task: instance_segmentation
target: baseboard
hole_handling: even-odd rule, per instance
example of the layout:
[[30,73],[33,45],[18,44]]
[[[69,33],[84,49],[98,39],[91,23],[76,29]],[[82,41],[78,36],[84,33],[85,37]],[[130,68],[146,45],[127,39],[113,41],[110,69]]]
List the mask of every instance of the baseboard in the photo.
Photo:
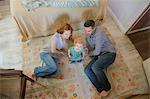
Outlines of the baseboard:
[[113,12],[108,6],[107,8],[108,12],[109,12],[116,24],[119,28],[122,33],[125,34],[127,30],[125,29],[121,23]]
[[128,34],[135,33],[143,31],[150,29],[150,26],[149,26],[147,27],[146,27],[138,29],[133,30],[130,32],[128,32]]

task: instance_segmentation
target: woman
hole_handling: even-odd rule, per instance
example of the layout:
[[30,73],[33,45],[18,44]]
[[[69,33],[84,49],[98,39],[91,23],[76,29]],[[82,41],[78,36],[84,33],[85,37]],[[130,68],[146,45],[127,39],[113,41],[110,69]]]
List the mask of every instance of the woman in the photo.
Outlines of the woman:
[[57,71],[58,67],[57,65],[59,64],[56,63],[56,59],[63,55],[64,55],[67,50],[64,50],[67,48],[67,44],[69,40],[71,40],[73,28],[68,24],[65,25],[57,30],[55,34],[54,34],[50,40],[50,43],[41,50],[40,57],[43,62],[44,62],[45,66],[41,67],[36,67],[34,70],[34,74],[32,76],[34,80],[36,77],[40,77],[52,75],[53,74]]

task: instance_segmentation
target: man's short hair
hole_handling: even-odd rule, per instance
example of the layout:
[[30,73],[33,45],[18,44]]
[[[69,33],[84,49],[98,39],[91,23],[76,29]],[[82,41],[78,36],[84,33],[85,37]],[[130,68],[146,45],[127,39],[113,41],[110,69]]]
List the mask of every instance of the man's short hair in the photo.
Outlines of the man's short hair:
[[88,20],[84,23],[84,27],[90,27],[90,25],[93,29],[95,26],[95,24],[94,20]]

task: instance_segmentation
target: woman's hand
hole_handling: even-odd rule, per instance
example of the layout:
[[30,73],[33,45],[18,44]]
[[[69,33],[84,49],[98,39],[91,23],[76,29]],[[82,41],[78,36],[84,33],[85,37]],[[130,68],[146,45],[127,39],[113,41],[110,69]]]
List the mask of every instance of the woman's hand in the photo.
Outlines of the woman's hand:
[[67,51],[66,53],[65,49],[56,49],[58,53],[62,54],[63,56],[67,57]]
[[65,57],[67,57],[68,56],[66,52],[59,52]]

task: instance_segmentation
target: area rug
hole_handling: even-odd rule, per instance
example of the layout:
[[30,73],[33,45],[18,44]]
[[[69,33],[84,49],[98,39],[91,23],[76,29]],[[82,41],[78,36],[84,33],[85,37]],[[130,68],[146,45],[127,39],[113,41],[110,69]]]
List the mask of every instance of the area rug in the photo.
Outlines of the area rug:
[[[7,9],[8,11],[7,7],[8,8],[7,6],[2,7],[0,6],[1,11],[0,12],[0,13],[4,14],[2,19],[0,19],[0,68],[3,69],[11,69],[22,70],[22,49],[20,45],[21,45],[21,44],[19,33],[15,27],[15,24],[14,24],[12,19],[11,16],[6,15],[6,17],[4,13],[5,12],[8,13]],[[4,10],[4,12],[2,11]]]
[[[53,78],[38,78],[37,83],[33,84],[27,82],[26,99],[75,99],[100,99],[100,95],[87,77],[84,72],[84,68],[83,63],[77,64],[69,64],[66,59],[66,58],[63,59],[65,62],[59,66],[60,70],[59,75]],[[118,98],[126,92],[130,90],[135,88],[136,85],[133,79],[132,73],[129,70],[128,66],[126,66],[118,49],[116,49],[117,53],[117,56],[114,64],[113,64],[108,68],[107,73],[110,83],[111,81],[112,87],[111,92],[107,98],[110,99]],[[27,43],[22,44],[23,50],[23,55],[24,59],[23,72],[30,77],[33,72],[33,69],[37,66],[41,66],[41,62],[39,56],[40,50],[44,44],[48,41],[50,37],[42,37],[40,38],[32,39]],[[111,40],[113,40],[110,33],[106,30],[105,31],[106,33]],[[115,43],[116,42],[112,41],[114,45],[115,47]],[[90,61],[88,57],[86,61]]]

